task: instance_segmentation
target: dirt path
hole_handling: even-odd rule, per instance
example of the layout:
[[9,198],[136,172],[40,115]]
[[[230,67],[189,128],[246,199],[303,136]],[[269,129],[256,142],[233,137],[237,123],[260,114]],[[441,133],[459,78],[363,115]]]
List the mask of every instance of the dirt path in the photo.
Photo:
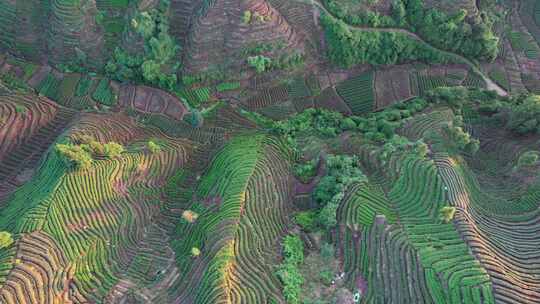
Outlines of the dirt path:
[[[401,28],[377,28],[351,25],[346,23],[347,27],[357,30],[375,32],[395,32],[404,34],[416,40],[431,49],[442,53],[453,58],[457,59],[457,62],[467,64],[472,70],[472,71],[480,75],[485,82],[488,90],[494,91],[501,96],[507,96],[508,93],[488,77],[470,60],[460,55],[437,48],[428,43],[416,34],[405,29]],[[308,4],[318,8],[328,15],[335,19],[339,19],[330,12],[317,0],[293,0],[301,3]]]

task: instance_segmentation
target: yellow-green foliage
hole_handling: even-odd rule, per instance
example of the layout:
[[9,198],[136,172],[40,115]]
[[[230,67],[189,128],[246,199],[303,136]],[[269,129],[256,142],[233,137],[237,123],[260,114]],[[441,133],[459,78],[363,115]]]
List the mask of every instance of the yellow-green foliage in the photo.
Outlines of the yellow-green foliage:
[[85,150],[92,154],[94,156],[112,158],[118,157],[122,153],[124,152],[124,147],[116,142],[110,142],[103,144],[95,140],[93,137],[84,135],[80,139],[80,146]]
[[156,143],[154,141],[150,140],[149,142],[148,140],[147,146],[148,150],[152,153],[159,153],[161,150],[161,146],[160,146]]
[[56,149],[68,162],[68,164],[74,164],[79,168],[88,168],[92,163],[94,157],[100,157],[115,158],[124,152],[124,147],[118,143],[112,142],[103,144],[97,141],[93,138],[89,136],[82,136],[79,140],[80,144],[76,145],[74,144],[57,144]]
[[0,249],[8,247],[12,244],[13,244],[14,241],[12,237],[11,233],[10,233],[6,231],[0,231]]
[[250,24],[252,18],[252,14],[251,11],[247,10],[243,12],[243,16],[242,19],[243,23],[247,25],[248,24]]
[[453,220],[456,211],[456,207],[446,206],[444,207],[442,207],[440,211],[440,218],[443,222],[448,223]]
[[64,158],[68,164],[73,164],[77,167],[83,169],[88,168],[92,163],[92,157],[89,152],[79,145],[67,144],[57,144],[56,149]]
[[104,147],[105,156],[109,158],[113,158],[118,157],[122,152],[123,154],[124,150],[123,146],[117,143],[113,142],[109,142],[109,143],[103,145]]

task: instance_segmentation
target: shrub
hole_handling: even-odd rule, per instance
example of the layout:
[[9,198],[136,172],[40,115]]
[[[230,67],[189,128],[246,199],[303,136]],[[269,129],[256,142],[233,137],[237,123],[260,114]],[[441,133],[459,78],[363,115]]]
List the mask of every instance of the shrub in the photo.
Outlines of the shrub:
[[194,257],[196,257],[200,256],[201,252],[199,248],[195,247],[192,247],[191,251],[191,255]]
[[6,231],[0,231],[0,249],[2,249],[10,246],[14,241],[12,236],[11,233],[10,233]]

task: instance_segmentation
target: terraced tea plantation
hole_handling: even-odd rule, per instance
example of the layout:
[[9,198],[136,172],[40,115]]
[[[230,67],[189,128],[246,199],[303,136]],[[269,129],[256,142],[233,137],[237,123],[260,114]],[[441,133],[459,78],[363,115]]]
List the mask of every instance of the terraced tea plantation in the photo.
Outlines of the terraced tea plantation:
[[484,1],[392,0],[0,0],[0,303],[11,304],[387,304],[536,304],[540,303],[540,75],[540,4],[529,0]]

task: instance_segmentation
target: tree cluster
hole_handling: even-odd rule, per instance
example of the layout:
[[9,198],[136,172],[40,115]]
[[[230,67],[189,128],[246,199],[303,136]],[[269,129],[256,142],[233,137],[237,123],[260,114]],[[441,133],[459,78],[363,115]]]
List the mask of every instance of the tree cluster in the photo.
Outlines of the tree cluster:
[[405,119],[422,110],[428,106],[428,102],[420,97],[409,101],[395,104],[378,113],[372,113],[363,117],[357,116],[344,117],[341,113],[318,108],[311,108],[289,119],[275,122],[267,120],[259,115],[251,114],[255,120],[264,126],[267,126],[279,135],[283,136],[292,149],[297,150],[297,146],[296,139],[303,134],[317,135],[323,137],[334,137],[346,131],[355,131],[363,134],[363,137],[376,143],[383,144],[394,137],[395,133],[395,129],[401,125]]
[[442,130],[448,139],[453,148],[457,149],[472,155],[476,153],[480,147],[480,143],[478,139],[471,138],[471,135],[463,130],[463,121],[461,116],[457,116],[453,122],[444,124]]
[[406,21],[413,31],[417,33],[428,42],[439,48],[461,54],[470,58],[491,61],[497,57],[499,40],[492,31],[492,23],[489,17],[483,13],[476,16],[467,18],[467,11],[462,9],[457,13],[450,16],[443,12],[435,8],[425,9],[423,0],[401,0],[403,4],[397,4],[398,0],[394,2],[395,10],[398,15],[402,16],[403,12],[401,7],[405,8]]
[[358,165],[358,159],[356,156],[336,155],[329,155],[326,159],[326,164],[327,174],[321,179],[314,192],[314,198],[321,208],[318,217],[319,224],[328,229],[334,227],[337,223],[336,212],[347,188],[354,183],[359,183],[367,180],[366,176],[363,174]]
[[331,61],[345,68],[348,68],[358,64],[390,65],[416,61],[422,61],[432,63],[447,63],[451,59],[443,53],[418,40],[411,37],[406,34],[398,32],[389,32],[362,30],[351,30],[343,21],[334,19],[326,14],[321,17],[322,24],[325,30],[325,35],[328,46],[328,55]]
[[396,26],[396,22],[392,17],[380,14],[376,12],[369,10],[362,10],[355,14],[351,14],[347,12],[342,3],[338,1],[334,0],[324,0],[324,4],[326,9],[330,12],[336,17],[345,21],[349,24],[357,26],[384,27],[391,27]]
[[304,63],[304,59],[303,55],[297,52],[292,53],[287,53],[282,55],[275,59],[262,55],[248,56],[247,61],[248,65],[256,70],[257,73],[263,73],[270,70],[284,70],[293,68],[298,66]]
[[55,147],[57,151],[66,161],[70,165],[75,165],[75,167],[82,169],[88,168],[92,163],[94,158],[115,158],[124,152],[124,147],[116,142],[101,143],[89,136],[81,136],[77,144],[73,144],[69,143],[65,144],[57,144]]
[[142,82],[157,85],[165,89],[172,90],[177,83],[177,72],[181,63],[175,61],[176,55],[180,48],[169,34],[169,23],[167,14],[168,8],[167,1],[162,1],[162,5],[157,9],[140,12],[131,20],[131,30],[142,37],[144,41],[144,52],[133,54],[119,47],[116,48],[112,57],[105,67],[106,73],[116,80],[127,82],[125,81]]
[[510,107],[510,115],[507,127],[512,130],[520,134],[535,133],[540,133],[540,95],[530,95],[525,98],[521,100],[517,100],[516,104]]
[[[492,31],[492,22],[489,16],[483,13],[473,16],[468,16],[467,11],[463,9],[453,15],[449,15],[438,9],[434,8],[426,9],[423,0],[393,0],[391,17],[367,10],[363,10],[356,14],[349,14],[337,0],[324,0],[325,7],[336,17],[353,26],[384,27],[396,27],[409,28],[414,32],[419,34],[423,39],[437,48],[461,54],[469,58],[491,61],[497,58],[499,39]],[[397,42],[391,44],[384,40],[384,46],[388,47],[392,46],[399,47],[398,39],[390,37],[388,38]],[[364,34],[366,40],[381,40],[385,38],[374,37]],[[383,63],[389,61],[391,60],[383,60]]]

